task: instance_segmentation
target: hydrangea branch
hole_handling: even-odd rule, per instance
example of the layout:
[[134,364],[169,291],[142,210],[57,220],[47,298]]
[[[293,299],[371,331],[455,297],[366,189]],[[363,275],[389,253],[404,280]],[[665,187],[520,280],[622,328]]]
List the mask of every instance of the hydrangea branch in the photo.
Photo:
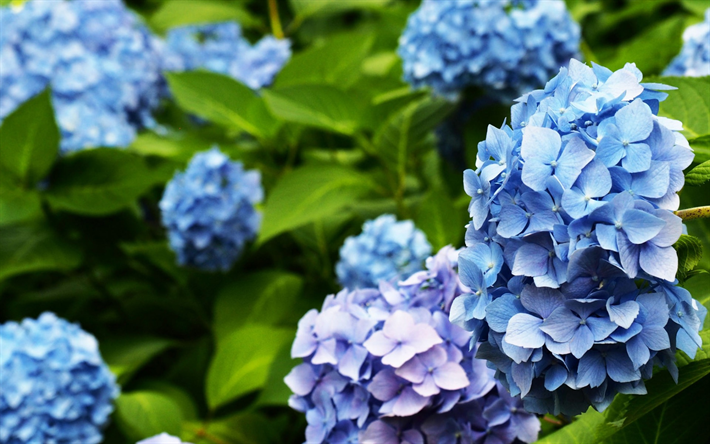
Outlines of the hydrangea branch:
[[704,206],[700,207],[696,207],[677,211],[674,213],[684,221],[703,218],[710,218],[710,206]]
[[275,37],[279,39],[284,39],[284,34],[280,20],[278,10],[278,6],[276,0],[269,0],[269,15],[271,24],[272,32]]

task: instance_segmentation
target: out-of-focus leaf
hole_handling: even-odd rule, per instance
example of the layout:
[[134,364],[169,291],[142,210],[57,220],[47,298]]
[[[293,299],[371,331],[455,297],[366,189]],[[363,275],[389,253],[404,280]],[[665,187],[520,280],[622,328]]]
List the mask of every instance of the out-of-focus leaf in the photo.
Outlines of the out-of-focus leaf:
[[271,138],[278,129],[278,123],[266,108],[263,101],[250,88],[227,76],[215,73],[203,71],[193,71],[178,73],[167,73],[166,76],[171,90],[177,102],[184,110],[221,125],[234,129],[240,129],[258,138]]
[[270,368],[267,382],[257,399],[256,404],[260,406],[287,406],[289,397],[292,393],[289,387],[285,384],[284,379],[291,369],[300,363],[300,359],[292,359],[290,353],[291,345],[288,341],[277,354]]
[[181,415],[184,421],[192,421],[198,419],[198,411],[193,400],[187,392],[181,388],[166,382],[158,380],[148,380],[137,383],[137,389],[160,393],[171,399],[180,409]]
[[256,413],[237,413],[236,415],[212,421],[205,425],[198,423],[189,423],[185,425],[185,431],[182,436],[183,439],[188,439],[195,444],[214,444],[215,440],[207,438],[203,439],[200,435],[213,437],[218,439],[225,443],[246,444],[267,444],[279,442],[274,435],[273,424],[273,420],[268,420],[263,416]]
[[196,24],[215,23],[227,21],[235,21],[245,28],[258,27],[262,23],[240,5],[234,2],[207,0],[192,1],[176,0],[170,0],[163,3],[159,9],[151,16],[150,23],[158,30],[164,32],[174,27]]
[[210,147],[210,143],[195,136],[190,133],[180,134],[172,134],[165,136],[160,136],[153,133],[147,132],[138,135],[131,145],[130,149],[142,155],[151,156],[156,156],[181,160],[189,160],[196,152],[206,150]]
[[151,172],[141,158],[122,150],[107,148],[82,151],[62,158],[53,171],[51,184],[45,195],[53,207],[74,213],[99,216],[116,212],[131,204],[154,184]]
[[27,272],[49,270],[69,270],[78,266],[81,260],[81,251],[77,246],[57,236],[49,227],[42,223],[35,223],[31,224],[16,224],[0,227],[0,281],[10,276]]
[[175,254],[171,251],[166,242],[151,242],[149,243],[125,243],[120,245],[121,248],[127,255],[145,259],[172,277],[178,282],[184,284],[186,280],[184,273],[177,265]]
[[283,177],[270,192],[264,208],[264,218],[258,242],[262,243],[279,234],[306,224],[338,213],[369,191],[373,186],[369,179],[353,170],[337,166],[311,165],[299,168]]
[[[680,208],[684,209],[707,205],[710,194],[710,183],[706,182],[705,184],[695,187],[685,187],[680,194],[681,201]],[[700,240],[703,246],[703,251],[710,252],[710,220],[706,219],[694,219],[686,222],[688,233]],[[710,255],[705,254],[697,266],[710,271]]]
[[325,83],[337,86],[342,88],[346,88],[356,81],[361,74],[360,64],[369,52],[374,40],[374,34],[350,33],[329,37],[324,44],[310,48],[305,51],[296,54],[284,67],[278,75],[274,83],[274,88],[278,89],[284,87],[301,84],[308,84]]
[[261,271],[248,274],[229,284],[220,291],[215,302],[213,328],[218,343],[239,328],[246,324],[277,325],[290,311],[301,292],[303,283],[301,277],[292,273],[277,271]]
[[367,75],[381,77],[385,76],[392,71],[393,67],[400,61],[399,56],[394,52],[384,51],[386,52],[380,52],[365,59],[362,63],[362,72]]
[[264,90],[263,92],[266,103],[273,114],[279,118],[287,121],[320,128],[348,135],[352,135],[358,127],[360,112],[355,102],[347,93],[333,86],[324,84],[322,85],[296,85],[274,90]]
[[[683,283],[683,287],[687,289],[691,293],[692,297],[710,309],[710,273],[703,273],[688,279]],[[707,318],[706,323],[710,322],[710,317]],[[709,330],[707,334],[710,334]],[[708,346],[710,346],[709,342]]]
[[211,363],[207,377],[206,390],[207,404],[213,409],[252,391],[262,388],[267,380],[269,369],[277,353],[283,344],[290,342],[296,332],[291,330],[271,326],[255,325],[246,325],[228,336],[218,343],[216,352]]
[[691,147],[695,153],[694,162],[706,162],[710,160],[710,135],[706,135],[695,138],[690,139],[689,143]]
[[664,77],[648,81],[655,81],[677,87],[678,91],[669,91],[669,97],[660,104],[659,115],[678,120],[683,123],[684,133],[689,139],[710,135],[710,93],[710,76],[694,78],[688,77]]
[[447,245],[460,246],[463,240],[465,220],[462,218],[462,214],[457,210],[452,201],[443,190],[432,190],[426,195],[421,203],[415,220],[417,227],[425,233],[434,251],[438,251],[441,248]]
[[696,237],[688,235],[681,235],[681,236],[673,247],[676,249],[678,256],[678,275],[680,279],[684,279],[687,273],[695,268],[702,258],[703,252],[702,242]]
[[33,190],[26,190],[18,188],[8,189],[0,187],[0,225],[5,225],[23,221],[41,218],[42,214],[41,202],[38,191]]
[[707,161],[695,167],[686,174],[685,179],[685,184],[695,186],[701,185],[709,180],[710,180],[710,161]]
[[55,121],[51,101],[51,94],[49,89],[28,100],[22,104],[4,119],[0,128],[0,175],[10,175],[13,182],[28,187],[43,178],[50,169],[56,158],[58,151],[60,136],[59,130]]
[[178,435],[181,429],[182,417],[180,407],[169,397],[164,394],[153,391],[135,391],[128,393],[122,393],[116,401],[116,418],[119,426],[126,435],[134,440],[141,440],[164,432],[173,435]]
[[682,4],[684,8],[698,16],[701,21],[704,16],[705,12],[710,6],[710,0],[681,0],[681,4]]
[[301,18],[305,18],[316,15],[325,15],[343,12],[355,9],[379,9],[388,4],[392,0],[320,0],[316,1],[312,0],[290,0],[291,7],[296,15]]
[[138,336],[132,336],[131,335],[105,339],[100,342],[100,347],[103,358],[113,373],[119,378],[119,382],[124,383],[128,381],[133,373],[155,356],[162,352],[172,345],[173,341],[156,337]]

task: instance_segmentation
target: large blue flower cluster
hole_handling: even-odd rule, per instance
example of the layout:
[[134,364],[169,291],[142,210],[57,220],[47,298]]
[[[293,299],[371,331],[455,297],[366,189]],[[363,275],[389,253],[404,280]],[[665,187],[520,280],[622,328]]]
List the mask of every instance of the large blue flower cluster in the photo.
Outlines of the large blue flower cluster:
[[481,443],[485,442],[510,443],[519,440],[533,443],[541,426],[536,417],[524,411],[520,400],[509,396],[504,388],[496,383],[492,372],[483,361],[473,358],[474,351],[469,346],[472,334],[448,322],[447,311],[453,300],[464,291],[456,272],[456,250],[447,246],[427,261],[427,270],[417,272],[395,287],[386,281],[380,282],[379,289],[344,290],[326,298],[321,311],[311,310],[301,319],[291,356],[303,358],[304,362],[293,369],[284,380],[294,393],[289,402],[294,409],[305,413],[308,422],[306,441],[312,444],[327,442],[331,444],[360,443],[397,444],[404,442],[414,444],[454,442]]
[[77,325],[58,318],[53,313],[44,313],[37,320],[25,319],[22,323],[8,322],[0,326],[0,442],[7,444],[62,443],[76,443],[97,444],[102,441],[102,431],[113,409],[112,402],[118,395],[119,391],[115,378],[101,358],[96,339]]
[[677,193],[684,184],[683,171],[694,159],[679,122],[656,116],[660,102],[667,97],[665,85],[640,83],[643,75],[632,63],[615,72],[598,65],[591,68],[574,60],[544,87],[521,97],[512,108],[512,127],[489,128],[486,139],[479,144],[477,171],[466,170],[463,185],[471,200],[465,250],[458,256],[461,281],[472,290],[454,301],[450,319],[485,340],[477,353],[497,369],[497,376],[514,395],[521,394],[529,411],[577,414],[591,405],[602,411],[617,393],[645,393],[644,380],[651,377],[654,364],[665,366],[677,377],[674,354],[678,348],[693,356],[702,342],[698,334],[707,310],[674,282],[679,259],[673,247],[683,229],[681,220],[671,212],[679,205]]
[[131,143],[138,127],[154,125],[150,112],[159,102],[161,77],[160,66],[160,44],[119,0],[87,1],[53,1],[31,0],[19,6],[7,6],[0,9],[0,121],[22,103],[47,87],[51,87],[56,116],[62,134],[61,149],[66,152],[92,147],[125,147]]
[[562,66],[578,54],[580,27],[571,18],[562,0],[554,0],[517,2],[506,0],[425,0],[419,9],[409,18],[406,29],[401,37],[398,52],[404,62],[404,79],[415,87],[429,86],[441,94],[449,95],[472,85],[484,88],[489,93],[505,100],[542,85]]
[[340,250],[340,259],[336,266],[336,273],[342,286],[350,289],[361,288],[377,288],[380,281],[385,280],[391,282],[422,269],[423,262],[431,253],[431,246],[428,242],[424,233],[417,229],[411,220],[397,222],[395,216],[386,214],[364,223],[362,233],[357,236],[352,236],[347,238]]
[[686,29],[683,35],[684,44],[680,53],[664,71],[664,75],[671,76],[684,76],[697,77],[710,75],[710,7],[705,12],[705,21],[691,26]]
[[290,41],[285,39],[280,40],[270,36],[264,37],[253,46],[242,36],[240,26],[235,22],[225,22],[223,23],[184,26],[172,29],[168,32],[166,42],[165,69],[169,71],[183,71],[201,68],[231,76],[253,89],[258,89],[271,84],[274,78],[291,56]]
[[260,226],[261,216],[254,206],[264,200],[260,174],[258,170],[245,171],[241,162],[233,162],[216,147],[210,150],[196,154],[190,161],[186,171],[177,173],[167,185],[159,205],[162,212],[162,222],[167,229],[171,248],[177,253],[178,263],[212,271],[229,269],[241,253],[246,243],[256,237]]
[[156,436],[143,440],[139,441],[139,442],[135,444],[190,444],[192,443],[182,442],[179,438],[166,434],[168,433],[162,433]]

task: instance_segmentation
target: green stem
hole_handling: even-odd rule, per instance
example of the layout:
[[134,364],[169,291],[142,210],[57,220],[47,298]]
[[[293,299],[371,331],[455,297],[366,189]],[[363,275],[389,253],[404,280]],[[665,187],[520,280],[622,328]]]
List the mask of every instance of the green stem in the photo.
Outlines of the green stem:
[[272,32],[275,37],[279,39],[283,39],[284,35],[278,11],[278,6],[276,0],[268,0],[269,8],[269,15],[271,24]]
[[684,221],[702,218],[710,218],[710,206],[705,206],[701,207],[697,207],[683,210],[679,210],[674,213]]

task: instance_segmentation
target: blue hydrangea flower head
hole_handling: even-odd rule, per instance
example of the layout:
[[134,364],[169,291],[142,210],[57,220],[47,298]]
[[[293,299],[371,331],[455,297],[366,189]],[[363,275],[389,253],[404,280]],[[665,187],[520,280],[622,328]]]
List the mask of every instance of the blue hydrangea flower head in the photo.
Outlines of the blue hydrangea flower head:
[[682,76],[697,77],[710,75],[710,8],[705,11],[705,21],[691,26],[686,29],[683,35],[684,44],[679,55],[674,58],[674,59],[664,72],[665,76]]
[[184,172],[177,172],[167,186],[159,204],[162,214],[162,222],[168,231],[169,242],[181,265],[191,266],[211,271],[228,270],[240,255],[246,243],[254,239],[260,227],[261,215],[254,207],[264,199],[260,173],[256,170],[245,171],[241,162],[233,162],[215,146],[211,150],[195,154]]
[[276,75],[291,57],[290,41],[286,39],[277,39],[271,36],[265,37],[252,46],[242,35],[240,26],[235,21],[211,24],[183,26],[171,29],[167,34],[166,45],[165,69],[172,71],[186,71],[200,68],[230,76],[255,90],[270,85]]
[[292,356],[304,359],[284,379],[294,393],[288,402],[294,409],[305,413],[307,421],[306,438],[308,443],[345,443],[366,442],[390,444],[427,442],[458,442],[454,436],[465,436],[470,443],[497,442],[507,444],[515,441],[534,442],[541,426],[537,418],[522,409],[522,401],[509,395],[503,386],[495,382],[492,370],[487,368],[485,362],[474,358],[475,342],[471,348],[471,333],[450,323],[447,314],[453,300],[467,290],[457,277],[457,251],[446,246],[426,262],[427,269],[413,274],[395,286],[383,280],[378,288],[347,290],[327,297],[320,312],[312,309],[299,322],[297,335],[292,347]]
[[336,272],[339,282],[345,287],[353,289],[358,288],[376,288],[382,280],[393,281],[422,269],[423,262],[431,254],[431,247],[423,233],[415,227],[412,221],[397,221],[394,215],[382,215],[375,219],[365,222],[362,233],[357,236],[348,237],[340,250],[340,259],[336,266]]
[[150,110],[158,105],[161,92],[160,43],[119,0],[89,1],[52,1],[30,0],[19,6],[7,6],[0,9],[0,121],[25,101],[50,86],[53,102],[62,137],[61,148],[64,152],[93,147],[124,147],[130,145],[138,128],[154,125]]
[[707,310],[676,284],[678,258],[673,246],[683,231],[682,221],[673,212],[679,205],[678,193],[684,182],[683,172],[695,157],[681,131],[682,123],[658,116],[659,102],[667,98],[666,85],[642,83],[642,74],[632,63],[615,72],[598,65],[589,67],[574,59],[541,89],[521,96],[511,110],[511,126],[489,127],[485,141],[479,144],[476,170],[464,171],[464,189],[471,198],[465,248],[458,257],[459,276],[467,291],[453,300],[449,319],[481,340],[477,356],[488,361],[500,382],[514,395],[520,395],[527,410],[539,413],[579,414],[591,406],[601,411],[609,405],[617,393],[645,394],[644,380],[651,378],[654,365],[666,366],[676,379],[675,351],[679,349],[693,356],[702,343],[699,333]]
[[505,100],[542,85],[562,66],[579,53],[580,27],[573,21],[562,0],[512,2],[507,0],[425,0],[419,9],[411,15],[400,41],[398,52],[403,61],[404,79],[414,87],[429,86],[440,94],[451,95],[469,86],[476,86],[501,99]]
[[24,319],[22,323],[10,322],[0,325],[0,442],[11,444],[59,442],[63,443],[76,442],[96,444],[102,442],[102,431],[113,409],[112,401],[120,394],[115,378],[101,358],[96,339],[78,326],[47,312],[36,319]]
[[143,440],[139,441],[139,442],[135,444],[191,444],[189,443],[183,443],[179,438],[171,436],[166,433],[162,433],[156,436]]

